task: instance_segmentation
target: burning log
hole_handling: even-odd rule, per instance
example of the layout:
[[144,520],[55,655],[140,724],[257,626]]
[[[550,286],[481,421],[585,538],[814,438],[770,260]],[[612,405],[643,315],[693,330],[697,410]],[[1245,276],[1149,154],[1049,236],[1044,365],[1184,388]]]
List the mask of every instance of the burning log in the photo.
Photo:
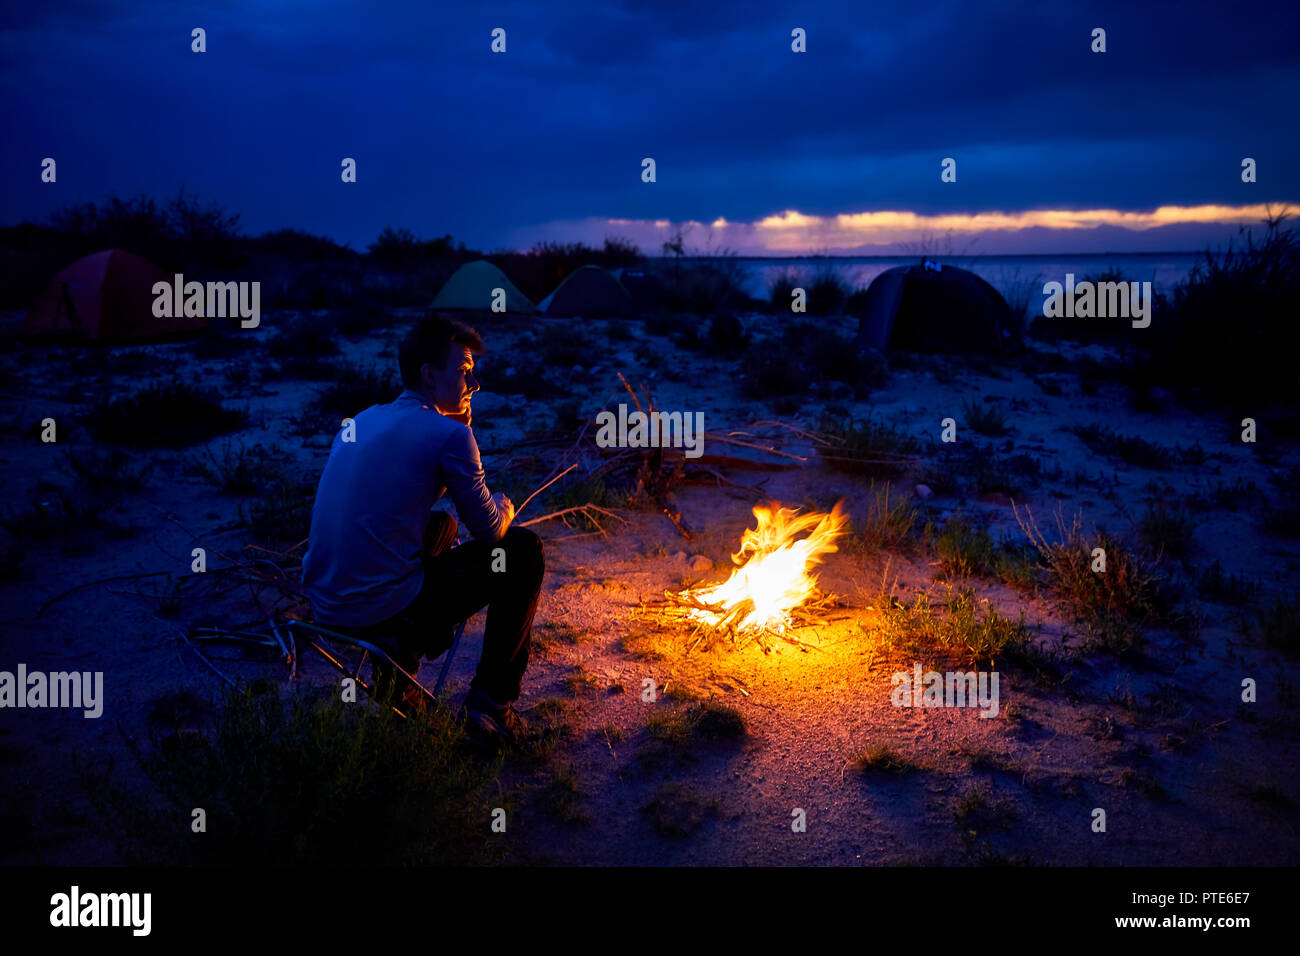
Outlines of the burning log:
[[808,619],[807,609],[818,606],[817,579],[811,572],[827,553],[837,550],[836,541],[844,532],[848,517],[838,501],[830,513],[814,512],[800,516],[795,510],[771,505],[753,507],[757,527],[745,530],[739,550],[731,558],[737,566],[726,582],[717,585],[664,594],[670,603],[686,610],[687,616],[703,633],[692,649],[708,636],[713,642],[726,636],[740,648],[753,639],[767,653],[775,646],[764,642],[765,637],[777,638],[807,651],[808,645],[793,636],[796,618]]

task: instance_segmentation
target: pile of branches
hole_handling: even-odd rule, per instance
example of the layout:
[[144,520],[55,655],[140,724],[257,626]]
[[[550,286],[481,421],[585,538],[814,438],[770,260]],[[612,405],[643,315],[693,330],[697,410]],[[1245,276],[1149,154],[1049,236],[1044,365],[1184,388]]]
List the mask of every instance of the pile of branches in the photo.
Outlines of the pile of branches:
[[755,609],[752,600],[747,599],[728,609],[719,604],[709,603],[700,591],[688,590],[679,592],[665,591],[666,606],[684,610],[704,612],[714,620],[697,620],[696,626],[690,635],[696,639],[687,650],[688,654],[701,645],[707,650],[725,642],[739,651],[752,641],[766,653],[780,651],[783,643],[791,645],[806,653],[817,645],[806,643],[795,636],[794,632],[825,623],[822,612],[828,607],[834,606],[837,600],[834,596],[819,592],[811,599],[791,610],[786,621],[777,626],[741,629],[739,625]]
[[[786,423],[760,420],[742,430],[707,431],[699,437],[705,445],[727,446],[727,453],[709,452],[688,458],[682,448],[662,447],[636,448],[600,448],[592,433],[594,417],[585,422],[576,436],[548,437],[514,443],[512,456],[499,467],[518,466],[525,459],[550,459],[551,477],[528,500],[561,478],[573,474],[569,480],[627,489],[622,497],[628,508],[661,512],[685,539],[691,539],[694,532],[682,514],[676,492],[684,485],[698,484],[716,487],[733,496],[758,502],[770,497],[761,486],[767,478],[750,485],[725,476],[723,469],[773,473],[806,467],[814,455],[834,448],[834,440]],[[596,527],[594,534],[605,534],[600,519],[619,519],[617,514],[592,502],[568,507],[520,523],[522,527],[548,520],[580,518]],[[642,382],[639,395],[621,374],[617,375],[637,410],[648,417],[659,411],[649,390]],[[797,445],[804,453],[788,450],[787,445]]]

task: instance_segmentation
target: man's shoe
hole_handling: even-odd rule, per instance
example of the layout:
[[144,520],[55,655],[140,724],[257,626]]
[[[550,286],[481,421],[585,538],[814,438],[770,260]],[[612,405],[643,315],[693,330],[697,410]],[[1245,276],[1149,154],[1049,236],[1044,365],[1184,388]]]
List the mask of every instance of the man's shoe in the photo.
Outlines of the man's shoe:
[[463,712],[466,730],[470,737],[480,742],[518,744],[527,733],[528,727],[526,722],[515,710],[512,703],[499,704],[482,691],[471,690],[465,702]]
[[373,664],[372,679],[374,699],[381,701],[388,701],[409,717],[424,713],[429,703],[426,694],[402,675],[397,672],[384,661],[376,659]]

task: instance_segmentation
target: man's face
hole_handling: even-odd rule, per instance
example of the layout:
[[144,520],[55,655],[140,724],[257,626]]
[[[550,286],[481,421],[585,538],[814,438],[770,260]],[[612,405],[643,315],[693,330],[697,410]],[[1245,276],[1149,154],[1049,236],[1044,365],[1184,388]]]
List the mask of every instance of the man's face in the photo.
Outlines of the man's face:
[[425,364],[421,369],[437,410],[447,415],[461,415],[469,411],[472,394],[479,389],[479,384],[473,374],[474,363],[472,354],[468,348],[452,343],[446,367],[439,369],[431,364]]

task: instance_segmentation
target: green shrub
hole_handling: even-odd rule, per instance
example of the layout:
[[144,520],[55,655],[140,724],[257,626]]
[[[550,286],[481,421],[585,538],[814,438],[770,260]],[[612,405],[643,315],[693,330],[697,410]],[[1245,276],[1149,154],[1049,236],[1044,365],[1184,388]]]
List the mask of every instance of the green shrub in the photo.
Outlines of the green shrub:
[[[1103,531],[1092,535],[1084,535],[1078,516],[1068,528],[1058,514],[1058,539],[1049,543],[1029,512],[1023,517],[1015,511],[1022,529],[1038,552],[1049,581],[1083,626],[1085,641],[1088,645],[1122,656],[1138,650],[1144,639],[1143,627],[1158,621],[1168,608],[1168,600],[1157,573],[1138,559],[1117,539]],[[1094,571],[1094,551],[1099,548],[1105,552],[1105,572]]]
[[[823,417],[817,430],[832,442],[832,447],[820,452],[831,468],[853,472],[896,472],[904,469],[902,456],[913,455],[921,449],[921,443],[914,437],[903,432],[896,426],[877,422],[871,416],[860,421],[849,418]],[[880,464],[878,463],[900,459],[898,464]]]
[[193,807],[205,808],[209,834],[194,836],[188,826],[165,827],[112,781],[98,781],[97,803],[111,818],[128,861],[189,865],[288,866],[357,865],[458,865],[490,863],[499,859],[487,827],[489,790],[496,768],[469,756],[452,716],[435,710],[426,721],[403,720],[386,708],[341,703],[335,693],[320,701],[301,691],[286,702],[273,690],[259,694],[245,689],[227,692],[209,726],[198,732],[155,735],[139,755],[144,769],[167,805],[166,817],[188,821]]
[[996,551],[995,543],[985,526],[973,526],[963,517],[957,516],[947,521],[936,543],[940,569],[944,574],[964,577],[989,573],[993,570]]
[[993,437],[1005,435],[1008,431],[1005,414],[995,405],[967,400],[963,404],[963,416],[967,425],[979,434]]
[[866,512],[849,541],[850,546],[868,550],[876,550],[882,548],[898,548],[906,542],[915,524],[917,513],[906,494],[894,494],[891,483],[883,482],[878,486],[873,480],[866,496]]

